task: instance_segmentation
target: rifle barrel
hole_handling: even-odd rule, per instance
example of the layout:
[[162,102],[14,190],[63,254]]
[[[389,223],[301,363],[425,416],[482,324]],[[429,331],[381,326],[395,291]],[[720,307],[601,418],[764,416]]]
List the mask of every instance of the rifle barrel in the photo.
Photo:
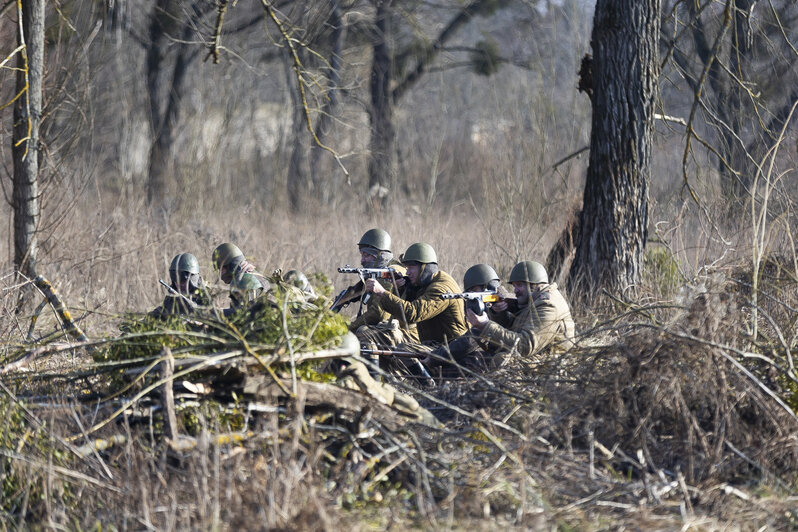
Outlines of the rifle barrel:
[[181,298],[193,309],[197,309],[198,307],[197,303],[185,295],[176,290],[171,286],[167,284],[161,279],[159,279],[159,283],[166,287],[170,294],[173,294]]
[[406,351],[384,350],[369,349],[361,348],[361,354],[385,357],[414,358],[424,358],[426,355],[426,353],[419,353]]

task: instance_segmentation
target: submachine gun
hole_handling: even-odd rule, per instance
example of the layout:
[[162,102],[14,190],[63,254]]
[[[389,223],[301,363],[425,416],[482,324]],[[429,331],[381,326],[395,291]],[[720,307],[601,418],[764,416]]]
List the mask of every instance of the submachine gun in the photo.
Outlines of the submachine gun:
[[394,349],[390,347],[387,349],[382,349],[372,348],[365,345],[361,345],[360,354],[370,357],[379,357],[403,359],[403,366],[409,372],[410,376],[418,381],[427,387],[431,387],[435,386],[435,381],[421,362],[420,359],[425,357],[428,353],[419,353]]
[[165,287],[171,295],[175,296],[181,299],[188,307],[190,309],[194,311],[198,309],[197,303],[185,295],[176,290],[171,286],[167,284],[163,279],[159,279],[159,283]]
[[495,290],[492,291],[452,293],[448,292],[440,295],[440,298],[445,300],[454,299],[463,299],[467,309],[471,309],[476,315],[482,315],[484,311],[495,303],[500,301],[504,298]]
[[389,279],[393,281],[402,275],[392,268],[375,268],[355,267],[347,266],[338,268],[339,273],[359,274],[360,282],[340,292],[333,302],[331,308],[334,312],[338,312],[350,303],[359,301],[361,306],[367,303],[370,296],[371,295],[363,291],[365,279]]

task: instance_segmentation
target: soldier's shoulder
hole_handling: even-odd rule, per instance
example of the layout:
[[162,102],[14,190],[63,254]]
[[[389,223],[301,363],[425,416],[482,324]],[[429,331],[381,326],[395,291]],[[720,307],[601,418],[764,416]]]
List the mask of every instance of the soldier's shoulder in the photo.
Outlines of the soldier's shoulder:
[[[536,294],[532,295],[531,294],[533,306],[537,308],[547,306],[557,306],[556,302],[560,299],[562,299],[558,292],[552,292],[552,285],[549,285]],[[554,288],[556,291],[556,286]]]
[[556,284],[550,284],[548,292],[552,298],[558,302],[566,305],[567,307],[568,303],[566,297],[562,290],[560,290]]
[[439,270],[437,274],[437,278],[432,282],[438,282],[450,284],[453,284],[459,288],[459,286],[453,277],[449,274],[443,270]]
[[403,263],[396,259],[392,259],[387,265],[387,267],[395,270],[401,273],[406,273],[406,269],[407,269],[403,264]]
[[442,292],[440,293],[449,292],[456,293],[461,291],[460,287],[451,275],[443,271],[439,271],[428,286],[426,291],[429,292]]

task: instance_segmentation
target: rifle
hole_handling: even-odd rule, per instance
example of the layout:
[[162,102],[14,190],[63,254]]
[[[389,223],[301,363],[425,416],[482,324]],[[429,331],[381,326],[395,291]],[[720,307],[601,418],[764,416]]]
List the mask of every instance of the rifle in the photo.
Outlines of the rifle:
[[472,292],[452,293],[445,293],[440,295],[440,298],[445,300],[454,299],[464,299],[467,309],[471,309],[476,315],[482,315],[486,308],[490,308],[492,304],[500,301],[504,298],[495,290],[493,291]]
[[428,353],[421,353],[405,351],[373,349],[364,347],[361,346],[360,352],[364,355],[384,357],[392,357],[418,359],[426,357]]
[[338,268],[338,273],[354,273],[359,275],[362,281],[369,279],[394,279],[399,276],[397,271],[392,268],[368,268],[362,267],[360,268],[348,266]]
[[358,290],[358,285],[353,285],[343,290],[336,296],[330,309],[335,312],[339,312],[346,306],[351,303],[360,299],[363,295],[362,286]]
[[424,366],[418,359],[426,357],[427,353],[418,353],[406,351],[372,349],[361,345],[360,351],[361,355],[384,357],[394,357],[404,359],[404,366],[411,375],[427,387],[431,387],[435,386],[435,381]]
[[[393,282],[397,277],[401,277],[397,271],[392,268],[359,268],[348,266],[338,268],[338,273],[350,273],[359,274],[361,284],[367,279],[391,279]],[[356,288],[359,285],[355,285],[340,292],[331,306],[331,310],[338,312],[347,305],[357,300],[360,300],[361,305],[367,303],[370,296],[369,294],[364,294],[363,291]]]
[[170,294],[180,297],[184,301],[185,301],[192,310],[198,310],[198,304],[192,300],[169,285],[165,283],[162,279],[159,279],[159,283],[165,287],[166,287]]

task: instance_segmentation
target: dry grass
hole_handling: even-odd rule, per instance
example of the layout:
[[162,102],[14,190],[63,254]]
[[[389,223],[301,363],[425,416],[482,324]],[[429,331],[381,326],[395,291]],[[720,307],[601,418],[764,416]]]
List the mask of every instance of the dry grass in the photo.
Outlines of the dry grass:
[[[741,325],[750,319],[744,262],[700,279],[688,261],[655,258],[648,263],[646,283],[634,301],[606,299],[576,310],[582,335],[578,349],[533,368],[517,363],[479,379],[449,382],[429,394],[403,387],[444,422],[442,428],[414,427],[392,432],[372,418],[363,425],[316,410],[297,411],[293,408],[248,416],[249,440],[220,446],[201,436],[239,429],[241,411],[229,403],[185,411],[182,419],[199,437],[199,447],[178,454],[164,445],[159,412],[137,412],[102,429],[96,436],[125,435],[125,443],[80,459],[71,450],[88,440],[65,441],[109,414],[112,404],[89,405],[78,399],[84,390],[100,389],[102,378],[48,378],[85,368],[87,357],[71,351],[36,362],[34,377],[5,375],[1,404],[8,420],[2,432],[5,529],[46,527],[181,530],[285,529],[310,530],[397,528],[647,529],[786,529],[797,526],[795,487],[798,456],[798,422],[768,392],[789,401],[792,396],[784,346],[795,347],[795,280],[785,273],[789,260],[764,269],[773,278],[762,285],[761,339],[753,345]],[[333,213],[298,218],[254,206],[217,216],[179,210],[163,219],[138,213],[137,205],[113,208],[85,227],[62,226],[47,246],[42,266],[91,339],[115,335],[123,313],[152,309],[163,295],[157,284],[174,252],[190,251],[199,257],[205,278],[214,284],[208,255],[218,242],[234,240],[262,271],[296,268],[328,275],[338,288],[351,280],[333,273],[338,265],[357,263],[355,242],[365,230],[376,225],[390,230],[397,253],[419,239],[435,245],[443,267],[457,278],[474,262],[491,262],[505,275],[516,259],[511,249],[527,250],[525,257],[541,258],[547,244],[531,222],[524,241],[499,222],[499,198],[482,221],[468,207],[439,214],[390,212],[370,220]],[[5,276],[0,327],[4,358],[18,350],[30,324],[26,316],[12,313],[18,288]],[[57,327],[51,312],[44,312],[35,328],[37,338]],[[777,365],[750,358],[753,353],[765,355]],[[520,214],[505,213],[504,220],[521,220]]]

